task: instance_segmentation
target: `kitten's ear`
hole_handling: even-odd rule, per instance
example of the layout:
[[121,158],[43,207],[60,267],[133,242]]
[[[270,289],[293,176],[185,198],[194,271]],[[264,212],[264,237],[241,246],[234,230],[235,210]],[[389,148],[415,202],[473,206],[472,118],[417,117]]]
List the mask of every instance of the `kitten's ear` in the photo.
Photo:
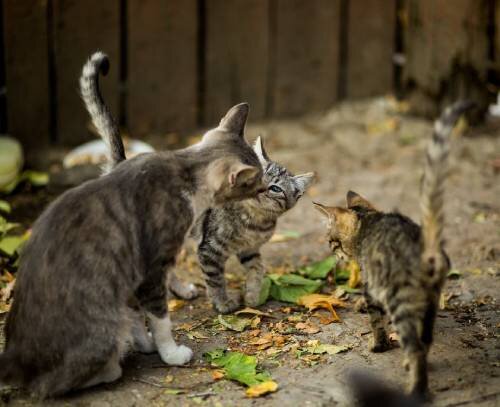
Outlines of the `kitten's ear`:
[[249,181],[253,181],[258,175],[260,171],[259,169],[253,166],[247,165],[240,162],[232,165],[228,176],[229,184],[231,188],[240,187]]
[[314,207],[321,213],[328,218],[335,218],[335,207],[329,207],[316,202],[313,202]]
[[240,104],[233,106],[220,121],[219,128],[220,128],[231,133],[234,133],[240,136],[243,136],[244,130],[248,115],[249,111],[249,105],[246,103],[240,103]]
[[310,172],[308,173],[300,174],[293,177],[295,183],[301,192],[302,193],[304,193],[312,184],[315,179],[315,174],[314,172]]
[[264,166],[269,160],[269,158],[264,148],[264,144],[260,135],[256,140],[253,148],[262,166]]
[[376,209],[371,203],[361,196],[355,192],[353,191],[348,191],[346,198],[347,203],[347,207],[350,208],[356,207],[356,206],[365,208],[369,210],[376,210]]

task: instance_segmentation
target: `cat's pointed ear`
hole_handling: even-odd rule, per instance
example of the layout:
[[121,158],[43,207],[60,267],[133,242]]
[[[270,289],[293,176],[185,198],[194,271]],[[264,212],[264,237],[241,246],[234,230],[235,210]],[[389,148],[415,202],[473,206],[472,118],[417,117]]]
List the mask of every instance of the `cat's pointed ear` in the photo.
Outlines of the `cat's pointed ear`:
[[246,103],[240,103],[240,104],[233,106],[220,121],[219,128],[224,130],[238,135],[243,137],[244,130],[248,115],[249,111],[249,105]]
[[229,172],[229,184],[231,188],[240,187],[249,182],[253,183],[261,170],[253,166],[247,165],[240,162],[232,165]]
[[269,157],[266,152],[264,146],[261,136],[259,136],[256,140],[253,148],[262,166],[263,166],[269,161]]
[[299,189],[302,194],[311,186],[315,179],[315,174],[314,172],[310,172],[308,173],[300,174],[293,177],[295,183]]
[[313,202],[314,207],[321,213],[328,218],[335,218],[335,207],[329,207],[316,202]]
[[376,210],[376,209],[371,203],[361,196],[355,192],[353,191],[348,191],[346,198],[348,208],[359,207],[365,208],[369,210]]

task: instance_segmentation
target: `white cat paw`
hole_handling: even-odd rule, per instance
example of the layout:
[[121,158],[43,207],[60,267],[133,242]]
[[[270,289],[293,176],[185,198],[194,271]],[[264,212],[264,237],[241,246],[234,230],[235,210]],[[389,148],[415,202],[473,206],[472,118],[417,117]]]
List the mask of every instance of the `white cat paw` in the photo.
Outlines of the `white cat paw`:
[[188,347],[183,345],[175,346],[160,346],[158,347],[158,351],[163,362],[169,365],[183,365],[189,362],[193,355],[193,351]]

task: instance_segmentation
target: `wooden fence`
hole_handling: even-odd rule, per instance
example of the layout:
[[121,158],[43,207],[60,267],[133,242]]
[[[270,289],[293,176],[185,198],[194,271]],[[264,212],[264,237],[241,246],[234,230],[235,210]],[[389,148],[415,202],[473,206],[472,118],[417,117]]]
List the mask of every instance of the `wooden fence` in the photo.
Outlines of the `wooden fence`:
[[[74,145],[91,138],[87,129],[88,119],[78,95],[78,78],[85,59],[97,48],[107,53],[111,61],[110,74],[101,82],[105,99],[120,122],[133,136],[140,137],[149,133],[183,132],[201,126],[214,125],[231,104],[243,101],[251,103],[251,119],[290,116],[325,109],[344,98],[359,98],[393,92],[395,86],[411,90],[421,100],[424,94],[436,104],[443,98],[443,78],[449,78],[455,67],[472,67],[479,83],[496,82],[495,67],[498,56],[499,0],[124,0],[1,0],[0,14],[0,132],[8,132],[21,140],[28,150],[55,144]],[[395,51],[406,58],[404,69],[393,64]]]

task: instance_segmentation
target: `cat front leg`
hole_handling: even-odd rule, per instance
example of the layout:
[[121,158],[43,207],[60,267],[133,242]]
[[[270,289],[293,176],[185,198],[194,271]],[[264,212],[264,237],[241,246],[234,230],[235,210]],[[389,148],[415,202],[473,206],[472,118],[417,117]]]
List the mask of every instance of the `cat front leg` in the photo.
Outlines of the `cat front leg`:
[[137,311],[133,317],[132,334],[134,342],[134,349],[142,353],[146,353],[147,354],[155,352],[157,350],[151,333],[149,333],[147,329],[145,324],[145,320],[143,312]]
[[223,314],[231,313],[239,308],[240,304],[239,298],[230,298],[227,293],[224,275],[224,268],[227,260],[227,256],[203,241],[198,248],[198,257],[205,279],[208,297],[217,311]]
[[154,343],[162,360],[169,365],[181,365],[185,364],[191,360],[193,353],[191,349],[183,345],[177,345],[172,334],[172,325],[167,308],[167,292],[165,275],[168,263],[159,261],[160,265],[149,270],[143,282],[138,289],[136,295],[148,318]]
[[245,294],[244,298],[246,306],[255,307],[261,304],[259,302],[262,283],[265,274],[265,270],[260,253],[258,252],[254,252],[250,253],[243,253],[238,256],[241,263],[247,271],[246,276]]

